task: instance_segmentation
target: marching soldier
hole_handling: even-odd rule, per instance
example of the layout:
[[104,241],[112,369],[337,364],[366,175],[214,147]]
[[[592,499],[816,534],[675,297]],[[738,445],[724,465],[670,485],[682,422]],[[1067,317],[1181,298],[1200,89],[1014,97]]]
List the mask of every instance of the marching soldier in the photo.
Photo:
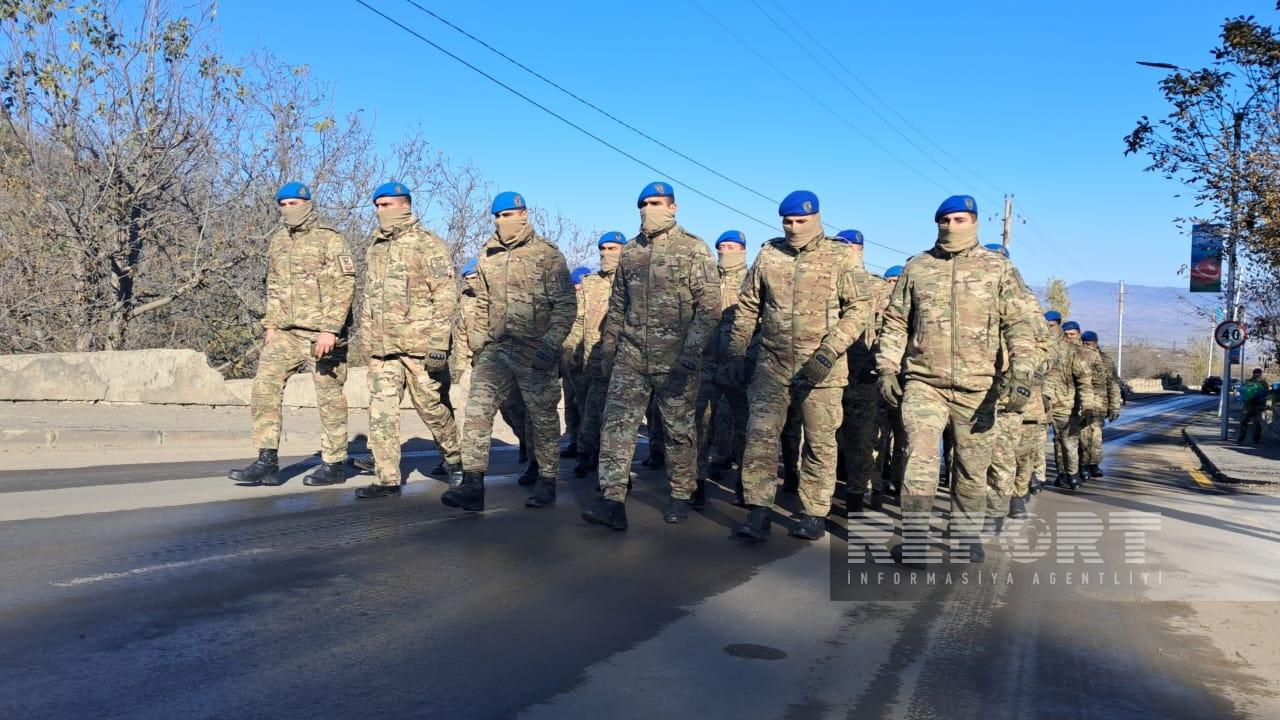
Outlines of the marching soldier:
[[1080,337],[1090,359],[1094,400],[1090,422],[1081,428],[1080,455],[1081,474],[1087,474],[1090,479],[1103,477],[1104,473],[1100,466],[1102,460],[1103,444],[1103,422],[1114,422],[1118,419],[1121,402],[1121,392],[1113,361],[1100,350],[1096,331],[1085,331]]
[[600,341],[609,305],[609,300],[623,246],[628,239],[620,232],[614,231],[603,234],[597,242],[600,258],[600,271],[583,277],[579,313],[582,320],[582,352],[586,386],[585,399],[579,436],[578,461],[574,468],[575,476],[583,477],[596,470],[602,417],[609,381]]
[[574,287],[577,306],[577,313],[571,330],[562,347],[560,367],[564,398],[565,425],[569,443],[558,455],[562,458],[570,459],[578,456],[579,435],[581,424],[581,415],[586,392],[583,365],[582,347],[585,317],[582,296],[582,283],[584,278],[592,273],[589,267],[581,266],[572,270],[570,276]]
[[1072,320],[1062,324],[1051,350],[1046,385],[1051,402],[1051,420],[1054,432],[1054,448],[1057,470],[1054,486],[1061,488],[1078,489],[1084,480],[1079,473],[1079,445],[1081,425],[1092,421],[1094,403],[1089,359],[1079,340],[1079,325]]

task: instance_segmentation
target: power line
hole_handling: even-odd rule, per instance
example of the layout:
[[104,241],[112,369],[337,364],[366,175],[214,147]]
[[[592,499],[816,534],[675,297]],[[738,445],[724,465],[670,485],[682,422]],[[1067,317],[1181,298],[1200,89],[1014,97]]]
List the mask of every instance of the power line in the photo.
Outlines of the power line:
[[764,221],[692,186],[659,169],[593,133],[540,103],[493,76],[374,7],[363,0],[354,0],[360,5],[457,62],[581,133],[651,171],[728,210],[771,229],[776,225]]

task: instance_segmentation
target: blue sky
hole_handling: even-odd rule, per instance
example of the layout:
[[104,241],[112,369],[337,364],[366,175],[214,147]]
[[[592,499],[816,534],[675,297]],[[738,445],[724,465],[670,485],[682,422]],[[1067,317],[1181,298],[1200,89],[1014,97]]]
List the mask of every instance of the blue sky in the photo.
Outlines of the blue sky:
[[[1275,23],[1274,3],[1246,2],[898,3],[675,0],[630,3],[418,2],[643,131],[732,179],[776,199],[799,187],[819,194],[825,222],[862,230],[868,240],[910,252],[927,248],[935,235],[932,212],[947,194],[966,193],[978,197],[984,242],[999,242],[1001,197],[1015,194],[1013,258],[1033,285],[1049,277],[1185,286],[1176,270],[1187,261],[1189,242],[1172,221],[1195,210],[1179,185],[1143,171],[1144,158],[1123,156],[1123,138],[1141,115],[1161,116],[1168,111],[1155,86],[1163,72],[1135,65],[1139,58],[1196,67],[1207,63],[1223,18],[1247,13]],[[651,179],[675,181],[682,225],[710,241],[727,228],[744,230],[752,246],[780,233],[775,204],[720,179],[579,105],[401,0],[367,1],[592,132],[667,173],[660,177],[540,111],[356,4],[334,0],[304,5],[222,0],[218,8],[224,49],[229,56],[266,48],[291,64],[309,64],[316,79],[332,84],[336,114],[361,108],[375,119],[378,141],[388,144],[419,123],[436,148],[457,161],[471,160],[502,189],[519,190],[534,204],[557,209],[587,226],[633,233],[638,227],[635,195]],[[867,262],[881,267],[905,261],[905,253],[868,245]],[[691,185],[769,224],[760,225],[687,190]],[[765,15],[769,14],[840,78],[835,80]],[[715,21],[729,27],[778,70],[727,34]],[[834,53],[855,80],[822,49]]]

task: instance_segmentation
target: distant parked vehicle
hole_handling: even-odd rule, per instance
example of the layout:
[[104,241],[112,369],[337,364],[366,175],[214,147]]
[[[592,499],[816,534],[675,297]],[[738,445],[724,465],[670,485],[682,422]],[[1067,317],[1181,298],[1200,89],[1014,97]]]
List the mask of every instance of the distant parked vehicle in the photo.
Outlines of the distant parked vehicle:
[[1222,389],[1222,381],[1220,377],[1216,376],[1207,376],[1201,384],[1201,393],[1208,395],[1215,395],[1220,393]]

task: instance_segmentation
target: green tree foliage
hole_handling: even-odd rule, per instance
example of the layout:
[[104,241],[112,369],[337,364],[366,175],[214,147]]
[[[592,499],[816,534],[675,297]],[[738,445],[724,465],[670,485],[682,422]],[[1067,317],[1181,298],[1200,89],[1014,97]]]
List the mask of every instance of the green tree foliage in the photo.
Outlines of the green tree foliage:
[[1068,287],[1065,281],[1061,279],[1050,277],[1047,283],[1046,296],[1046,302],[1050,308],[1059,312],[1064,319],[1070,319],[1070,313],[1071,303]]

